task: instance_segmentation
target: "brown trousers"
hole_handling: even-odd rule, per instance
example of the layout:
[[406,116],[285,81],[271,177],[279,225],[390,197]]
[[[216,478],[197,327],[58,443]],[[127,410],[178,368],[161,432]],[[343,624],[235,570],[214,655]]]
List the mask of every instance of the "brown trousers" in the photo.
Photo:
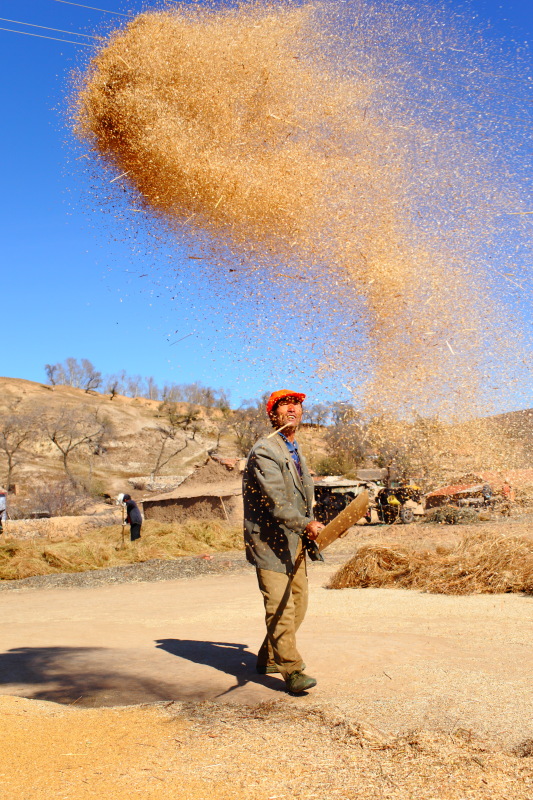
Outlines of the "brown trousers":
[[308,586],[305,556],[297,559],[297,569],[293,575],[257,568],[258,583],[264,600],[267,634],[259,651],[257,660],[258,666],[277,665],[284,678],[293,671],[302,669],[302,659],[296,647],[296,633],[304,618],[308,603]]

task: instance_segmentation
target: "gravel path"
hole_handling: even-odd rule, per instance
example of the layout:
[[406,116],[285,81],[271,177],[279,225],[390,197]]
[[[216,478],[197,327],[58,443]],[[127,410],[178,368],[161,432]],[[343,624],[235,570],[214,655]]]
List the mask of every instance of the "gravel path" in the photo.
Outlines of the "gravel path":
[[[0,591],[18,591],[30,589],[87,588],[111,584],[165,581],[170,580],[194,578],[206,575],[224,574],[250,571],[252,568],[247,562],[243,551],[230,551],[225,553],[185,557],[173,560],[154,559],[133,564],[80,572],[43,575],[17,580],[0,581]],[[327,560],[329,564],[342,564],[348,556],[344,548],[340,547],[336,551],[328,549]],[[353,549],[352,545],[349,555]]]

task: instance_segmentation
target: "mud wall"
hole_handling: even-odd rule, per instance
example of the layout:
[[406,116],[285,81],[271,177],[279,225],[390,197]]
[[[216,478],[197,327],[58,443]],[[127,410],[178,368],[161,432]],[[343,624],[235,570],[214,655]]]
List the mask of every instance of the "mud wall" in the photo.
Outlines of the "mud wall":
[[205,495],[191,498],[171,498],[163,500],[153,501],[148,500],[143,502],[143,512],[146,520],[157,520],[163,522],[182,522],[192,519],[211,519],[226,520],[235,524],[241,523],[243,518],[243,503],[242,496],[238,495],[220,496]]

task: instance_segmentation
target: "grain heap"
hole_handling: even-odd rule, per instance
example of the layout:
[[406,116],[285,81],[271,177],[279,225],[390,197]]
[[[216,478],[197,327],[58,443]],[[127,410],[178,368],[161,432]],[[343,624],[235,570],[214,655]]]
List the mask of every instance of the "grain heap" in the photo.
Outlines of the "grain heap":
[[[370,411],[400,407],[404,412],[460,411],[481,397],[491,383],[497,391],[512,378],[518,340],[505,309],[493,297],[494,274],[481,267],[502,230],[494,221],[494,210],[507,212],[519,201],[504,178],[508,166],[485,130],[479,130],[480,109],[495,85],[484,94],[480,64],[470,70],[471,97],[465,79],[470,55],[463,50],[465,31],[444,19],[423,19],[411,9],[380,11],[367,3],[349,5],[250,5],[212,10],[182,5],[142,14],[110,36],[94,59],[79,89],[76,117],[79,134],[130,189],[134,202],[183,240],[194,240],[211,258],[207,276],[214,286],[222,274],[233,281],[234,296],[256,299],[263,335],[267,313],[269,335],[286,342],[286,327],[278,324],[280,312],[290,316],[301,307],[306,343],[326,332],[333,341],[321,369],[343,369],[354,394],[367,373],[366,398]],[[462,82],[459,95],[444,85],[452,79]],[[467,53],[457,67],[455,51]]]
[[464,595],[480,593],[533,592],[533,546],[530,538],[515,536],[500,536],[484,533],[472,533],[467,535],[453,548],[439,548],[437,552],[418,553],[408,548],[368,545],[360,548],[354,556],[333,575],[327,587],[332,589],[378,587],[410,588],[434,593]]

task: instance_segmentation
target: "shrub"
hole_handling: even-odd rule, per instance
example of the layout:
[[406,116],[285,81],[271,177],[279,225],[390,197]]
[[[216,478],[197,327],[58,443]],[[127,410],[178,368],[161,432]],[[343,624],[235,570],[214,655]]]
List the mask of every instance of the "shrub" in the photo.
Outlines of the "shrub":
[[468,508],[462,508],[454,506],[446,505],[427,512],[426,512],[424,521],[429,522],[451,524],[463,523],[468,524],[480,521],[479,515],[475,510]]
[[342,455],[326,456],[314,462],[313,467],[318,475],[333,476],[343,475],[353,469],[353,461],[348,460]]
[[46,483],[35,484],[27,494],[20,498],[14,498],[9,504],[9,516],[13,519],[24,519],[38,512],[42,512],[50,517],[61,516],[75,516],[83,513],[91,501],[90,495],[83,490],[74,487],[70,481],[64,480]]

